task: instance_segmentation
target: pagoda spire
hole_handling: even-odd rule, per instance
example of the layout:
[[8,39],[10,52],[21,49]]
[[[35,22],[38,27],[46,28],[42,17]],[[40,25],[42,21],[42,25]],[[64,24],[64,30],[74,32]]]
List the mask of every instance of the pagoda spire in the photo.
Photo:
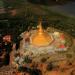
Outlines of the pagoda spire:
[[38,29],[35,33],[35,34],[32,35],[31,40],[31,44],[35,46],[45,46],[49,45],[52,41],[53,40],[52,37],[53,36],[51,36],[45,31],[44,30],[42,27],[41,21],[39,21]]
[[38,27],[38,33],[41,34],[44,32],[42,25],[42,22],[40,20]]

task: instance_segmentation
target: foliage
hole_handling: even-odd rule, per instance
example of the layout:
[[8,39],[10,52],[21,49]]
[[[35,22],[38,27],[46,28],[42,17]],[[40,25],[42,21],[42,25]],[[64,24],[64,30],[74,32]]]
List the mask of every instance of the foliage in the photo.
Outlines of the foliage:
[[6,4],[4,6],[8,8],[10,7],[14,7],[13,8],[21,5],[25,0],[11,0],[7,1],[9,0],[4,0],[4,4]]
[[29,56],[25,56],[24,58],[24,62],[27,63],[31,63],[32,61],[30,57]]
[[31,72],[31,69],[26,67],[20,66],[19,65],[18,71],[21,72]]
[[59,4],[57,3],[62,4],[67,3],[69,1],[74,1],[72,0],[27,0],[32,3],[34,3],[38,4],[36,3],[41,4],[48,5]]
[[[75,37],[75,18],[73,17],[69,17],[64,14],[63,16],[62,14],[50,11],[47,6],[41,6],[33,5],[30,3],[22,4],[20,3],[23,3],[24,0],[20,1],[22,0],[19,0],[20,4],[19,5],[18,0],[15,0],[15,1],[14,0],[12,4],[12,2],[11,3],[9,2],[10,5],[9,6],[13,4],[15,5],[12,6],[18,9],[16,9],[17,14],[14,16],[10,15],[10,13],[2,14],[0,16],[0,20],[1,18],[0,23],[0,33],[3,34],[7,34],[9,33],[13,35],[13,38],[15,38],[15,41],[17,37],[23,32],[29,29],[27,28],[30,27],[30,29],[34,26],[35,28],[38,24],[38,20],[40,16],[42,19],[42,23],[45,29],[48,25],[49,26],[54,27],[61,30],[66,32]],[[15,2],[16,3],[15,4],[13,3]],[[7,22],[5,21],[6,19],[7,21]]]
[[47,66],[47,70],[50,71],[53,69],[53,65],[51,61]]

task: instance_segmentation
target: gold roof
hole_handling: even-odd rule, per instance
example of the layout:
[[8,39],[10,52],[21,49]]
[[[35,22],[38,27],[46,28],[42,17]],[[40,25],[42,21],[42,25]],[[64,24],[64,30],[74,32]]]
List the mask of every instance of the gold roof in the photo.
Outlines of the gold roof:
[[43,30],[41,23],[41,21],[38,26],[38,30],[35,32],[36,33],[32,35],[31,38],[31,44],[37,46],[45,46],[49,45],[52,41],[52,37],[50,35],[49,36],[47,32]]

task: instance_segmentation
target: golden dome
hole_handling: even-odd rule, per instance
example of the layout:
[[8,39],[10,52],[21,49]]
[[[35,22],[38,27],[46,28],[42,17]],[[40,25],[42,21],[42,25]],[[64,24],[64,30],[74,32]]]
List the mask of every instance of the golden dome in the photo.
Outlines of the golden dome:
[[52,41],[52,39],[53,41],[52,36],[48,35],[48,33],[44,31],[42,27],[41,22],[40,23],[38,27],[38,30],[35,32],[36,33],[31,36],[31,44],[37,46],[45,46],[49,45]]

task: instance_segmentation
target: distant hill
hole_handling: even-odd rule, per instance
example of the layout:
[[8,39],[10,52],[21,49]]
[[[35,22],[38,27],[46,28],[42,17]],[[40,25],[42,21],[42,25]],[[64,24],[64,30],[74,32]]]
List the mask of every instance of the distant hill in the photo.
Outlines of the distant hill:
[[3,0],[0,0],[0,14],[5,13],[4,5]]
[[0,0],[0,8],[3,8],[4,7],[3,2],[4,1]]
[[[66,32],[72,35],[73,36],[75,36],[75,17],[66,16],[65,14],[63,15],[60,13],[53,12],[47,8],[49,7],[44,5],[41,5],[37,4],[39,5],[33,4],[32,3],[25,1],[27,2],[23,2],[19,4],[17,3],[16,5],[12,4],[13,7],[14,5],[13,9],[8,9],[8,15],[7,13],[8,17],[9,18],[3,18],[6,19],[7,19],[7,23],[6,20],[4,21],[0,21],[1,22],[0,25],[0,29],[2,25],[2,27],[6,33],[6,30],[8,34],[9,32],[16,36],[17,35],[18,35],[24,31],[28,29],[28,27],[32,28],[30,27],[35,26],[36,27],[38,23],[38,19],[41,17],[42,18],[42,22],[44,27],[51,26],[49,27],[54,27],[61,30]],[[11,14],[15,12],[14,11],[15,9],[16,14],[14,15]],[[3,31],[0,32],[1,34],[2,32]],[[1,19],[1,15],[0,17]]]
[[59,4],[63,4],[71,1],[75,1],[73,0],[27,0],[30,2],[35,4],[39,4],[50,5]]

